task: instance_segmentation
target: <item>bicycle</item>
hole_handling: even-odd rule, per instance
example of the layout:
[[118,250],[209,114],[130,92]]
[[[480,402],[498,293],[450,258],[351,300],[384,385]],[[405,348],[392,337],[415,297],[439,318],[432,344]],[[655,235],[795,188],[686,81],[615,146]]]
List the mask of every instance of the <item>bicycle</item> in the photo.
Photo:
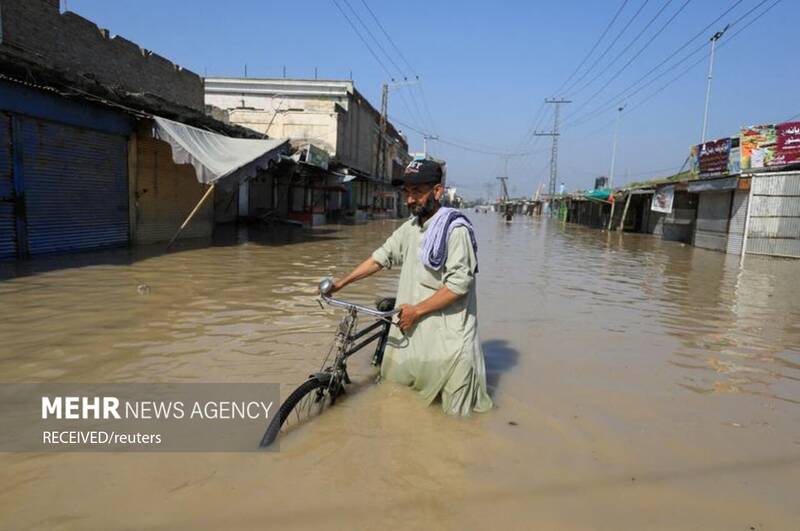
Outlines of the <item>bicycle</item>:
[[[332,306],[345,309],[347,313],[340,321],[332,347],[324,358],[319,371],[309,375],[308,379],[293,391],[281,405],[277,413],[270,422],[260,442],[260,447],[270,446],[282,430],[287,431],[307,421],[335,403],[338,397],[345,392],[344,385],[351,383],[347,370],[347,360],[352,355],[378,340],[377,346],[372,358],[372,365],[380,366],[387,341],[390,326],[394,324],[391,319],[400,309],[394,309],[395,298],[385,298],[379,301],[375,309],[330,297],[333,284],[331,279],[326,278],[319,283],[319,291],[321,300]],[[375,317],[375,321],[361,330],[357,330],[359,313]],[[325,366],[332,355],[334,355],[333,363]],[[371,332],[375,332],[362,341],[355,343]],[[295,422],[289,423],[292,411]]]

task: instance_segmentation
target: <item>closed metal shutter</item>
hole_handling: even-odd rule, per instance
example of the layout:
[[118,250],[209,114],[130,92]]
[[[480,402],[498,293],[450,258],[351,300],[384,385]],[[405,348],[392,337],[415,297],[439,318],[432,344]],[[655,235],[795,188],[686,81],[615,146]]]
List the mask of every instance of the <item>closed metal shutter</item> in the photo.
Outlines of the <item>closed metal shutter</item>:
[[782,172],[777,174],[759,175],[753,177],[751,185],[753,189],[750,224],[748,230],[747,253],[800,258],[800,172]]
[[728,223],[731,206],[732,191],[723,191],[719,192],[700,192],[699,197],[694,245],[703,248],[721,251],[727,251]]
[[732,254],[740,255],[742,250],[744,229],[749,193],[747,190],[735,190],[734,195],[728,236],[727,253]]
[[11,122],[9,114],[0,113],[0,258],[16,257],[16,234],[13,186],[11,137]]
[[34,254],[122,245],[128,242],[128,208],[127,141],[124,137],[32,118],[21,118],[23,173],[25,193],[29,252]]

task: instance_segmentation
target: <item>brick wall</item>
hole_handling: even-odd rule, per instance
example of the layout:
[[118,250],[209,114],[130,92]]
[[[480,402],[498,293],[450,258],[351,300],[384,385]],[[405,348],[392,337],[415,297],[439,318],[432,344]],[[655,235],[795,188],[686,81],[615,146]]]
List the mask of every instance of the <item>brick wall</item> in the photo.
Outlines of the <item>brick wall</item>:
[[153,94],[165,100],[201,111],[204,109],[204,93],[202,79],[197,75],[119,36],[112,37],[108,31],[100,28],[90,21],[70,12],[60,13],[58,0],[0,0],[0,17],[2,40],[0,46],[4,52],[23,56],[40,64],[73,74],[92,78],[105,85],[120,87],[129,92]]

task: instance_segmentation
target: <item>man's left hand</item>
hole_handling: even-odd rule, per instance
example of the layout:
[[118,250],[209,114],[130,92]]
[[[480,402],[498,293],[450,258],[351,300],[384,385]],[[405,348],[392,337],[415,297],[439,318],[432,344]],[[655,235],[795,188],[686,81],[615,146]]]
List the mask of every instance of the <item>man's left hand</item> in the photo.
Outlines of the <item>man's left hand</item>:
[[398,325],[403,333],[407,333],[416,323],[422,316],[421,314],[415,305],[403,304],[400,309]]

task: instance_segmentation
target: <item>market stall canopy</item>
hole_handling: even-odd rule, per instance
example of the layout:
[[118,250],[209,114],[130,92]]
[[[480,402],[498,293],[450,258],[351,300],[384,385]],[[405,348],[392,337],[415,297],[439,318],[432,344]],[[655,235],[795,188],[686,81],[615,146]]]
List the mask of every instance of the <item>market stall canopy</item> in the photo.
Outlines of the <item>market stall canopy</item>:
[[597,200],[608,201],[609,197],[611,194],[611,189],[596,189],[587,192],[583,195],[588,199],[592,199]]
[[339,171],[333,171],[333,173],[342,177],[342,182],[345,183],[356,181],[365,182],[372,182],[379,183],[384,182],[382,178],[375,176],[369,174],[350,167],[339,168]]
[[231,178],[242,182],[256,175],[257,169],[267,169],[271,161],[277,160],[288,147],[289,139],[250,139],[234,138],[194,127],[160,117],[155,116],[155,137],[170,144],[174,161],[179,164],[191,164],[195,168],[197,179],[200,183],[211,184],[225,178]]

